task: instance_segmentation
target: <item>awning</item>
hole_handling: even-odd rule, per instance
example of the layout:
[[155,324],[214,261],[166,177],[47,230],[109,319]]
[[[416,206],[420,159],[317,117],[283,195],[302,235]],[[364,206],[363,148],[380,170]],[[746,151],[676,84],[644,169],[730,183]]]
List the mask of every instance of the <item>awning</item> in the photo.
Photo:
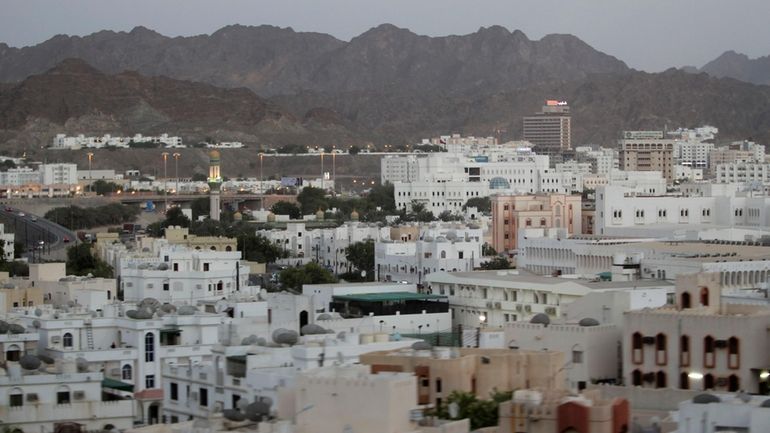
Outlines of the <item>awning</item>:
[[133,392],[134,388],[132,384],[109,378],[104,378],[102,381],[102,387],[105,388],[117,389],[117,390],[129,392]]

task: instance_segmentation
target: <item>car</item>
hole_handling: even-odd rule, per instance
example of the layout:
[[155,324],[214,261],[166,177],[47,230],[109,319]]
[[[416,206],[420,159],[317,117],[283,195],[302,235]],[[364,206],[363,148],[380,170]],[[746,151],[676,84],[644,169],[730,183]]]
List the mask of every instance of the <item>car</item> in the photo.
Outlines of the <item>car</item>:
[[70,238],[68,236],[64,236],[62,240],[64,243],[68,243],[70,242]]
[[25,213],[23,212],[19,212],[18,215],[20,217],[24,217],[25,215]]
[[38,218],[35,216],[31,216],[31,221],[36,222],[38,221]]
[[9,206],[6,206],[5,209],[6,212],[13,212],[13,208]]

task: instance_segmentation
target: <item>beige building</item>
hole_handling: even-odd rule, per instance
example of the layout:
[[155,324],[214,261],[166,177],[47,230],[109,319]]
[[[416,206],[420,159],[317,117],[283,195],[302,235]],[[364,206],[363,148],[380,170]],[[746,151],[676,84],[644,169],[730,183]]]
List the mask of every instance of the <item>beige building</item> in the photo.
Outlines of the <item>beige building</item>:
[[570,109],[566,102],[551,100],[547,100],[541,111],[531,116],[525,116],[523,119],[523,138],[534,145],[534,149],[538,154],[557,155],[564,151],[572,149],[571,142],[571,122]]
[[719,273],[700,273],[677,276],[675,305],[671,306],[625,313],[624,348],[623,358],[625,382],[629,385],[656,388],[670,388],[730,391],[744,390],[751,393],[767,394],[770,363],[767,356],[770,346],[767,331],[770,326],[770,310],[763,305],[727,304],[722,301]]
[[674,140],[664,138],[664,131],[623,131],[623,137],[619,142],[619,149],[620,169],[626,171],[660,171],[669,183],[674,180],[673,164]]
[[512,401],[500,403],[498,433],[549,433],[560,432],[599,433],[627,433],[630,427],[630,415],[629,402],[621,398],[603,398],[598,391],[594,390],[575,396],[565,391],[552,391],[544,392],[528,390],[515,391]]
[[38,287],[31,286],[27,280],[16,278],[10,280],[8,272],[0,272],[0,313],[6,313],[15,308],[34,306],[43,304],[43,291]]
[[569,234],[580,234],[582,222],[581,211],[581,195],[553,194],[549,195],[496,195],[492,197],[491,205],[492,221],[492,245],[497,252],[504,252],[514,250],[518,247],[517,242],[519,229],[536,228],[565,228]]
[[419,404],[441,404],[442,400],[454,391],[471,392],[481,398],[487,398],[495,391],[507,391],[526,388],[563,388],[565,384],[564,366],[565,357],[563,353],[550,351],[519,351],[507,349],[484,349],[437,347],[432,350],[421,350],[407,349],[385,352],[373,352],[360,356],[360,362],[370,366],[373,373],[386,372],[410,372],[417,376],[416,394]]
[[219,236],[203,236],[191,235],[188,228],[175,226],[165,228],[165,237],[169,244],[176,245],[184,245],[192,249],[197,250],[230,251],[237,251],[237,240],[234,238],[230,238]]

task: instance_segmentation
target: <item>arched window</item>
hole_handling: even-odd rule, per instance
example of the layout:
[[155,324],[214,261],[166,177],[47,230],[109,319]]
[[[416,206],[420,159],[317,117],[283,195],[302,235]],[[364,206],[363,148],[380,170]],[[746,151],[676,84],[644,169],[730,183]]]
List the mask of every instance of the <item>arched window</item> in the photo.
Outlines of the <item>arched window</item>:
[[132,369],[131,365],[127,364],[122,367],[121,372],[121,376],[123,380],[132,380]]
[[714,387],[714,377],[713,375],[709,373],[704,376],[704,389],[706,390],[713,389]]
[[154,362],[154,342],[155,338],[153,333],[150,332],[145,335],[145,362]]
[[635,386],[641,386],[642,384],[642,375],[640,371],[635,369],[632,373],[632,384]]
[[228,245],[227,247],[226,245],[225,251],[232,251],[232,247]]
[[666,335],[662,333],[658,333],[655,338],[656,352],[656,365],[667,365],[667,339]]
[[21,358],[21,354],[22,352],[20,346],[19,346],[15,344],[10,344],[12,345],[9,345],[6,351],[6,360],[9,361],[13,361],[17,362]]
[[9,407],[19,407],[23,406],[23,398],[24,394],[21,388],[12,388],[9,394]]
[[714,351],[715,347],[715,339],[711,336],[706,336],[704,339],[704,361],[703,363],[706,368],[713,368],[715,365],[715,355]]
[[733,392],[735,392],[739,390],[740,384],[740,380],[738,376],[734,374],[733,374],[728,377],[728,391]]
[[680,366],[685,367],[690,365],[690,338],[686,335],[682,335],[680,338]]
[[441,259],[445,259],[446,257],[446,251],[442,250],[440,253],[440,257]]
[[641,364],[643,361],[643,347],[642,336],[639,332],[635,332],[632,336],[632,362],[636,364]]
[[732,337],[728,339],[728,367],[731,369],[738,369],[740,366],[740,340],[736,337]]
[[689,293],[689,292],[684,291],[681,295],[681,308],[683,309],[687,309],[691,308],[691,297]]
[[63,347],[68,348],[74,347],[73,346],[73,337],[71,333],[65,333],[62,339],[63,343]]
[[656,388],[666,388],[667,386],[667,382],[666,373],[662,371],[658,371],[656,374]]
[[709,289],[706,287],[702,287],[700,293],[700,302],[702,306],[708,306],[709,304]]
[[210,250],[215,251],[217,250],[216,246],[212,246],[211,245]]
[[689,389],[689,377],[687,372],[681,372],[680,375],[679,388],[685,390]]
[[57,400],[57,404],[61,405],[66,404],[71,404],[70,391],[69,386],[63,385],[57,389],[57,395],[56,393]]

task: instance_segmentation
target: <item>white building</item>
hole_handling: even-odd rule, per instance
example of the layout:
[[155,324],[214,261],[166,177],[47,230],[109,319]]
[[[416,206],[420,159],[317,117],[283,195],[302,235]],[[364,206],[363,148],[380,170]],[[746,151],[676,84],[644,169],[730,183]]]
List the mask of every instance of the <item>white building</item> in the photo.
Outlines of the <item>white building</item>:
[[5,229],[4,224],[0,224],[0,244],[3,249],[3,259],[6,261],[13,261],[14,257],[14,247],[15,237],[14,233],[6,233]]
[[140,133],[130,137],[114,136],[107,134],[103,136],[86,136],[82,134],[75,136],[68,136],[65,134],[57,134],[53,139],[51,149],[63,149],[76,150],[84,148],[101,148],[108,147],[129,148],[131,143],[149,143],[161,145],[167,148],[184,148],[181,137],[173,136],[164,133],[159,136],[144,136]]
[[681,402],[674,417],[678,425],[675,433],[704,433],[727,432],[758,433],[766,432],[770,423],[770,404],[766,395],[752,396],[744,393],[740,395],[731,393],[705,393]]
[[384,236],[378,239],[375,245],[375,271],[377,281],[403,281],[419,284],[431,273],[445,271],[471,271],[482,263],[482,246],[484,242],[482,230],[474,226],[467,226],[463,224],[431,223],[431,225],[415,227],[413,239],[405,238],[399,233],[410,231],[403,227],[394,229],[390,236]]
[[[23,369],[19,362],[8,362],[5,366],[6,373],[0,376],[0,424],[19,431],[34,432],[51,432],[76,426],[88,431],[94,431],[118,429],[123,430],[133,426],[134,416],[134,401],[118,398],[104,399],[102,386],[103,376],[102,372],[86,371],[78,371],[74,360],[60,361],[50,367],[43,363],[44,370],[30,369]],[[31,357],[40,365],[40,359],[29,354],[27,360]]]
[[[567,318],[565,307],[583,297],[593,293],[623,291],[631,291],[635,289],[665,289],[671,286],[667,283],[653,280],[641,281],[596,281],[584,279],[549,277],[520,273],[516,269],[496,271],[459,272],[454,273],[440,272],[427,276],[425,284],[432,293],[447,296],[452,314],[453,325],[475,328],[481,325],[489,327],[500,327],[512,322],[521,321],[528,321],[541,312],[553,320]],[[604,323],[608,323],[609,317],[597,317]],[[648,305],[645,301],[639,300],[636,305]]]
[[755,162],[732,162],[734,163],[717,164],[715,181],[718,183],[758,183],[763,185],[770,183],[770,164]]
[[56,164],[44,164],[40,165],[39,170],[41,178],[41,183],[45,185],[58,184],[65,184],[70,185],[78,183],[77,170],[77,165],[68,163],[60,163]]

